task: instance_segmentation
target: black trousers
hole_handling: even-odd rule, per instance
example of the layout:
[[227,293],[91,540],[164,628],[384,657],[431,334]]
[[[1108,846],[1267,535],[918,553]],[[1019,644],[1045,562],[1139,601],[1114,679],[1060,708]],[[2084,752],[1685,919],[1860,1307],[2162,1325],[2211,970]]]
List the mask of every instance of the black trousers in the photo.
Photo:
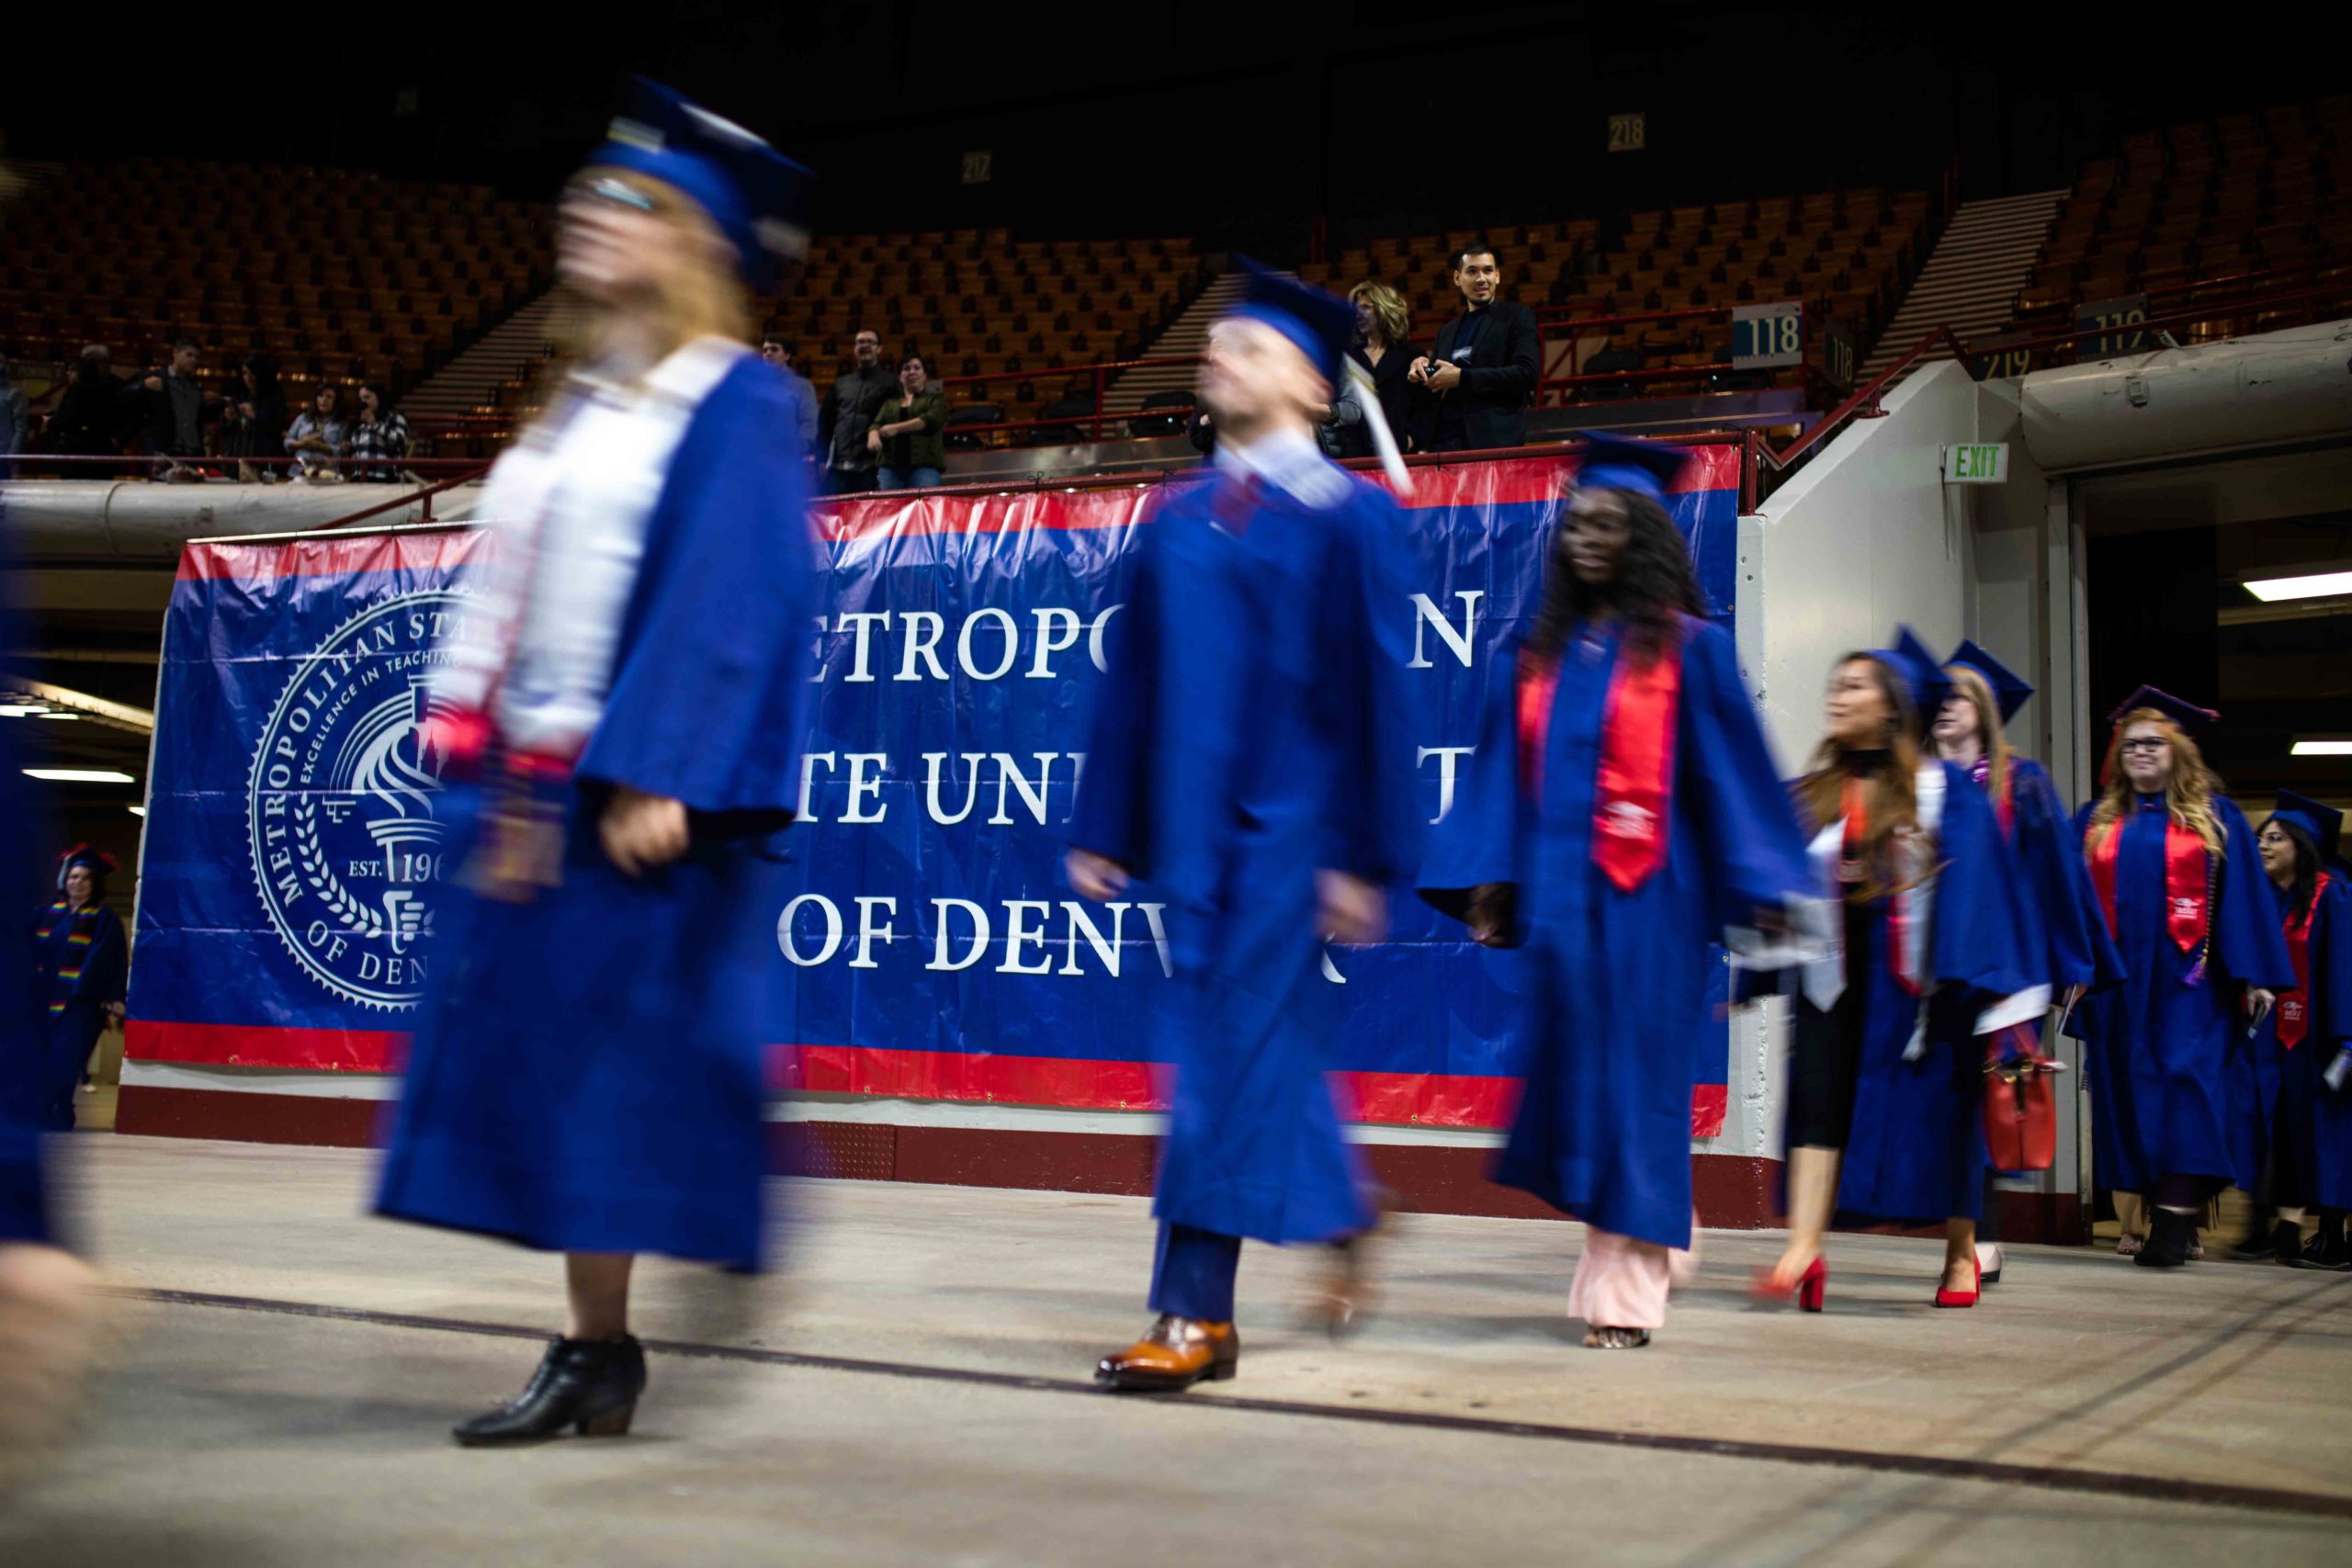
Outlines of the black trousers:
[[[1829,1010],[1821,1010],[1801,993],[1795,998],[1786,1130],[1788,1147],[1808,1146],[1844,1150],[1850,1134],[1861,1052],[1863,1000],[1861,987],[1849,983]],[[1843,911],[1845,952],[1849,955],[1866,952],[1868,910],[1849,903]]]

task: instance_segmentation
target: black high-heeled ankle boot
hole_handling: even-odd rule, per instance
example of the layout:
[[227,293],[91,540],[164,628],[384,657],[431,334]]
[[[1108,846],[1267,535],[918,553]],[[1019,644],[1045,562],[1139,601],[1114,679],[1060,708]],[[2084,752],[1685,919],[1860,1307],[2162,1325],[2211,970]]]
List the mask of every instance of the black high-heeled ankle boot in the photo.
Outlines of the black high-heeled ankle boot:
[[2184,1267],[2190,1259],[2190,1247],[2197,1238],[2195,1216],[2159,1207],[2153,1212],[2150,1235],[2134,1262],[2143,1268],[2171,1269]]
[[648,1381],[644,1355],[639,1340],[627,1335],[602,1340],[555,1339],[522,1393],[507,1404],[453,1428],[453,1436],[461,1446],[482,1446],[530,1442],[551,1438],[571,1426],[582,1436],[618,1436],[628,1431],[635,1405]]

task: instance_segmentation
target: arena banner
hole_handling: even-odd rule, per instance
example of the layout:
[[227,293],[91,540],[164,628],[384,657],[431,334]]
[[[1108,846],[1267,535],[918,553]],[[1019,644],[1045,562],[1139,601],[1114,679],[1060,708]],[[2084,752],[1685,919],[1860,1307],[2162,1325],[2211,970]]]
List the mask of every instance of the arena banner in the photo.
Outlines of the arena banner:
[[[1153,485],[828,502],[817,518],[831,560],[831,603],[820,624],[800,824],[786,836],[791,873],[774,920],[772,1038],[780,1088],[901,1097],[1117,1110],[1159,1105],[1145,1025],[1155,987],[1169,983],[1163,912],[1147,884],[1103,907],[1077,900],[1059,868],[1117,591],[1121,554],[1149,519]],[[482,557],[492,536],[462,529],[187,547],[168,616],[130,1007],[130,1055],[155,1060],[368,1071],[396,1067],[405,1017],[430,979],[425,937],[450,866],[433,810],[436,764],[417,744],[435,644],[463,625],[466,566]],[[1397,615],[1426,730],[1408,757],[1430,819],[1448,809],[1498,646],[1533,613],[1542,547],[1557,519],[1574,460],[1544,457],[1419,469],[1402,519],[1410,562]],[[1407,895],[1396,899],[1390,942],[1329,953],[1320,983],[1342,988],[1341,1069],[1363,1121],[1491,1127],[1504,1121],[1516,1089],[1515,955],[1489,953]],[[1719,617],[1730,618],[1737,450],[1702,447],[1669,502]],[[1720,1126],[1728,1039],[1716,1022],[1691,1047],[1715,1089],[1693,1108],[1694,1134]]]

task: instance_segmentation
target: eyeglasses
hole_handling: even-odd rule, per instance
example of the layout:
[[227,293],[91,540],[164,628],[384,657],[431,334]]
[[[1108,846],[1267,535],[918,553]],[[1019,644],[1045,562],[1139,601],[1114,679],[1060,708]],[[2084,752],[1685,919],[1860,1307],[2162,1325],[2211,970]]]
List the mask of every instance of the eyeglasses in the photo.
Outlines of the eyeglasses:
[[567,191],[568,198],[608,205],[645,213],[655,211],[655,203],[650,195],[616,177],[605,176],[573,185]]
[[2168,747],[2167,741],[2160,738],[2143,738],[2123,740],[2119,749],[2122,754],[2153,754]]

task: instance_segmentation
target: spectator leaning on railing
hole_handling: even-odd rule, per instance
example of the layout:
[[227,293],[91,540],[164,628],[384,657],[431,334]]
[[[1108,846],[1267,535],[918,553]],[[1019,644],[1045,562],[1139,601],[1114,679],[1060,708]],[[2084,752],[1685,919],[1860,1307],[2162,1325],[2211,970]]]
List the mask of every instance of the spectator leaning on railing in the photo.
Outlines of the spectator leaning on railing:
[[282,456],[287,417],[284,394],[275,360],[267,355],[249,352],[241,362],[223,412],[221,436],[223,455],[241,461],[239,478],[248,480],[272,481],[278,476],[274,468],[252,466],[243,460]]
[[293,477],[296,481],[340,480],[334,461],[348,450],[349,434],[337,387],[331,384],[319,387],[311,408],[296,418],[284,438],[285,451],[297,458]]
[[772,337],[762,340],[760,350],[762,357],[784,375],[787,391],[793,400],[795,413],[793,431],[797,455],[806,459],[816,451],[819,425],[819,398],[811,383],[794,367],[797,346],[788,341]]
[[[51,452],[62,456],[101,456],[120,451],[120,436],[127,415],[128,392],[120,379],[112,373],[109,350],[104,344],[91,344],[82,349],[72,378],[46,429],[46,446]],[[77,477],[95,478],[99,474],[96,467],[77,473]]]
[[349,451],[354,462],[350,478],[364,482],[397,482],[401,477],[401,466],[409,457],[412,444],[410,426],[404,416],[393,407],[389,388],[380,381],[363,382],[358,393],[359,413],[351,429]]
[[1435,398],[1431,424],[1435,451],[1508,447],[1524,445],[1527,407],[1540,377],[1540,333],[1531,310],[1501,299],[1499,265],[1490,245],[1477,241],[1455,253],[1453,280],[1464,300],[1464,311],[1444,324],[1430,356],[1414,359],[1408,378]]
[[884,491],[936,486],[941,482],[944,446],[944,427],[949,412],[944,393],[929,386],[927,366],[920,355],[907,355],[899,371],[901,393],[880,405],[867,436],[868,446],[877,457],[877,488]]
[[25,447],[28,415],[26,395],[13,379],[10,365],[5,354],[0,352],[0,478],[12,472],[12,466],[5,461]]
[[[169,364],[149,370],[133,384],[131,400],[138,434],[147,453],[157,457],[197,457],[203,456],[204,394],[198,374],[199,350],[193,341],[183,337],[173,344]],[[186,471],[175,464],[157,478],[181,478]]]
[[826,455],[827,490],[833,494],[874,489],[876,462],[866,437],[877,409],[897,390],[898,379],[881,363],[878,333],[869,329],[858,331],[854,341],[854,366],[830,387],[820,415],[820,445]]

